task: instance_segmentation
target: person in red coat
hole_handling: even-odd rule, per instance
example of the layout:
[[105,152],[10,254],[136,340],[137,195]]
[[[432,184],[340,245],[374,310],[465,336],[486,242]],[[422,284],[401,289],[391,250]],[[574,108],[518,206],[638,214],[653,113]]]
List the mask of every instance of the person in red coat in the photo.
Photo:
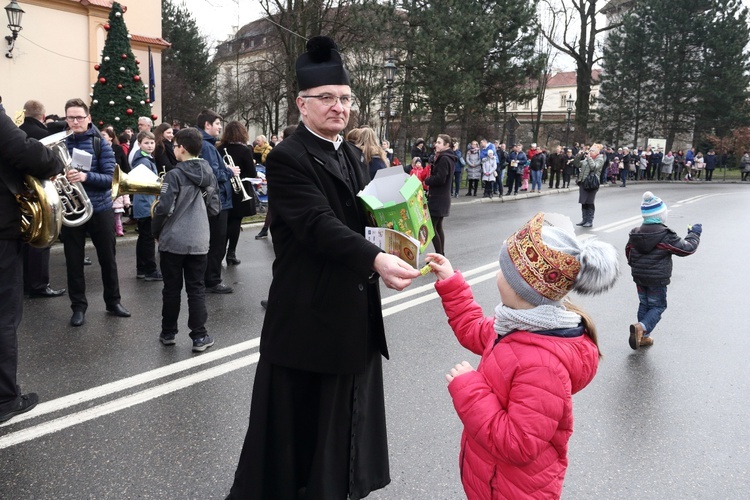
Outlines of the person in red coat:
[[463,346],[482,357],[475,371],[467,361],[457,365],[446,376],[455,408],[464,426],[459,464],[465,493],[470,500],[481,499],[560,498],[568,462],[567,449],[573,427],[572,396],[590,383],[595,376],[600,356],[594,324],[584,312],[564,299],[570,290],[585,294],[601,293],[613,286],[619,274],[617,254],[613,246],[596,240],[577,241],[569,218],[558,215],[539,213],[505,242],[501,250],[497,284],[501,300],[493,316],[485,318],[461,272],[455,272],[447,259],[439,254],[429,254],[429,263],[438,280],[435,285],[455,335]]

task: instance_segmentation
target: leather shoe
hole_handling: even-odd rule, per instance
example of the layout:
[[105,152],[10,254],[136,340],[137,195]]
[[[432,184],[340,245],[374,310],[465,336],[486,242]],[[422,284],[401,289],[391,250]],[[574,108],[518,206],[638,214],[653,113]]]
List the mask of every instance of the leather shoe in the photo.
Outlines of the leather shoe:
[[70,321],[70,325],[76,327],[78,327],[84,324],[85,318],[85,313],[81,311],[75,311],[71,317]]
[[67,290],[64,288],[58,290],[52,289],[49,285],[45,289],[39,290],[34,290],[29,293],[29,297],[34,298],[38,298],[57,297],[63,295]]
[[260,303],[263,308],[263,309],[267,309],[268,301],[267,299],[263,299],[265,300],[261,300]]
[[0,415],[0,423],[8,421],[15,416],[32,410],[38,403],[39,399],[37,393],[26,393],[28,394],[23,394],[16,398],[16,399],[8,410]]
[[233,293],[233,288],[226,285],[222,283],[220,283],[212,287],[206,287],[206,291],[210,293],[221,294],[226,294]]
[[88,257],[84,257],[83,264],[84,262],[84,266],[88,266],[92,265],[92,262],[90,258]]
[[112,305],[107,307],[107,311],[112,314],[119,317],[130,317],[131,313],[119,303]]

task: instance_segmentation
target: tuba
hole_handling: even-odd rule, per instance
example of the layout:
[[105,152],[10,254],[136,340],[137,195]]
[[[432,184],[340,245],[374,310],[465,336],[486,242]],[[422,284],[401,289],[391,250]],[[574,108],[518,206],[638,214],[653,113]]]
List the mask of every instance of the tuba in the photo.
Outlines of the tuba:
[[66,173],[72,168],[72,160],[64,141],[72,133],[64,131],[44,138],[40,142],[53,150],[63,162],[65,166],[64,172],[56,177],[53,181],[58,193],[62,210],[62,224],[69,227],[76,227],[84,224],[93,216],[93,206],[84,188],[80,182],[72,183],[67,180]]
[[[248,201],[252,199],[248,194],[243,185],[242,180],[239,176],[233,174],[230,180],[233,190],[237,194],[242,194],[242,202]],[[233,168],[237,168],[233,160],[232,156],[227,153],[222,157],[226,165]]]
[[56,240],[60,233],[62,220],[62,207],[58,192],[53,182],[45,179],[41,180],[27,174],[24,178],[24,191],[15,195],[20,206],[21,216],[21,237],[23,241],[36,248],[47,248]]

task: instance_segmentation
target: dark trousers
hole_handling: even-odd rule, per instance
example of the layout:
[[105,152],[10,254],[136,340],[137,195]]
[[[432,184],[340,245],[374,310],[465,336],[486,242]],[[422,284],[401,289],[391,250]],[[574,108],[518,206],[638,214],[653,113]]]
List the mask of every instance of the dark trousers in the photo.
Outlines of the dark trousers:
[[152,217],[146,217],[137,219],[138,231],[138,236],[136,246],[136,266],[138,274],[151,274],[157,271],[155,243],[155,239],[152,233],[151,227]]
[[562,174],[563,173],[559,170],[555,169],[550,169],[549,176],[549,188],[553,188],[553,182],[555,188],[559,188],[560,186],[560,182]]
[[227,255],[235,255],[236,249],[238,243],[241,230],[242,217],[228,217],[227,222],[227,234],[228,246]]
[[37,291],[44,291],[49,284],[49,265],[50,247],[40,249],[24,243],[22,252],[23,254],[23,287],[25,293]]
[[443,227],[443,223],[444,217],[431,217],[433,223],[434,229],[434,236],[432,241],[434,246],[435,252],[442,255],[445,255],[445,237]]
[[206,287],[213,287],[221,283],[222,262],[226,254],[227,238],[227,228],[228,210],[223,210],[217,215],[209,218],[210,233],[209,250],[207,256],[207,262],[204,281]]
[[462,178],[462,171],[454,171],[453,179],[452,184],[452,191],[457,197],[459,193],[459,190]]
[[160,264],[163,277],[162,303],[162,334],[178,334],[178,320],[180,312],[183,277],[188,299],[188,326],[190,330],[190,337],[194,339],[203,337],[207,331],[205,326],[208,316],[205,301],[205,287],[203,279],[206,267],[207,255],[183,255],[166,252],[160,252]]
[[511,194],[512,192],[517,193],[520,188],[521,184],[521,174],[513,171],[509,171],[508,175],[507,184],[507,194]]
[[109,209],[98,213],[94,213],[91,219],[81,226],[75,227],[63,226],[61,233],[66,261],[68,288],[72,311],[86,312],[88,304],[85,292],[84,264],[86,235],[88,233],[95,248],[100,266],[103,286],[103,297],[107,307],[120,303],[120,295],[118,274],[116,258],[116,246],[114,222],[114,212]]
[[22,274],[23,270],[22,251],[22,243],[18,240],[0,240],[0,292],[0,413],[5,413],[20,394],[20,391],[16,384],[18,355],[17,348],[17,330],[22,318],[23,291]]
[[712,181],[713,173],[714,173],[714,169],[706,169],[706,173],[705,180],[708,181]]
[[563,187],[569,187],[571,178],[571,173],[566,173],[564,170],[563,173]]
[[479,183],[479,179],[469,179],[468,182],[468,188],[467,195],[471,195],[473,191],[473,195],[477,194],[478,185]]

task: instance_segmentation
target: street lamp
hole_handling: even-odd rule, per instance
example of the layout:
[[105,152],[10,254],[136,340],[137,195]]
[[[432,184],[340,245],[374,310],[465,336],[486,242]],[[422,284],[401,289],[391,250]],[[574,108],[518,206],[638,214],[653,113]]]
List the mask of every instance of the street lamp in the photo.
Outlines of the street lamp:
[[569,144],[569,134],[571,127],[571,115],[573,108],[574,101],[570,95],[567,101],[567,124],[566,131],[565,148],[567,152]]
[[12,58],[12,51],[19,32],[21,31],[21,19],[24,12],[18,4],[16,0],[12,0],[5,8],[9,23],[8,26],[12,34],[5,37],[8,44],[8,48],[6,54],[6,58]]
[[386,116],[386,112],[381,106],[381,108],[378,112],[378,113],[380,120],[380,135],[381,139],[385,139],[384,124],[384,120]]
[[396,114],[390,109],[391,105],[392,91],[393,84],[395,80],[395,76],[397,71],[397,67],[393,57],[388,57],[383,67],[383,71],[387,89],[386,98],[385,121],[385,129],[383,135],[383,140],[388,140],[389,130],[389,122],[391,117]]

